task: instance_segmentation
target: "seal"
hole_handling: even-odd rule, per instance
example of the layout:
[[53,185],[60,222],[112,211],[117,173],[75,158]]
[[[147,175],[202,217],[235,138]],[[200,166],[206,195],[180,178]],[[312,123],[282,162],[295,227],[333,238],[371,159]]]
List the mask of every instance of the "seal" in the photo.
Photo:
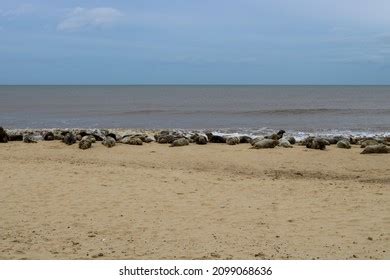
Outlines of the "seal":
[[361,142],[361,148],[364,148],[371,145],[377,145],[380,143],[376,140],[372,139],[368,139]]
[[120,142],[124,144],[133,145],[143,145],[143,141],[140,138],[136,137],[127,136],[127,137],[122,138]]
[[286,132],[284,130],[280,130],[275,134],[273,134],[269,136],[266,136],[263,138],[268,139],[278,140],[280,139],[284,136],[282,135]]
[[276,147],[279,143],[279,141],[278,140],[268,139],[265,139],[255,142],[251,148],[252,149],[261,149],[272,148]]
[[189,145],[189,140],[185,138],[180,138],[175,140],[171,143],[170,147],[174,147],[185,146]]
[[43,135],[43,139],[46,141],[51,141],[55,140],[55,137],[53,132],[49,131],[47,133],[46,131]]
[[231,145],[236,145],[240,143],[240,139],[237,137],[228,137],[226,140],[226,144]]
[[325,150],[327,143],[328,142],[324,139],[320,138],[315,137],[317,138],[310,138],[306,139],[306,148],[312,149],[316,149]]
[[[83,138],[79,143],[79,148],[83,150],[84,150],[88,149],[92,147],[92,142],[87,138]],[[88,137],[87,135],[86,137]]]
[[336,145],[339,148],[347,149],[351,149],[351,146],[349,141],[344,139],[339,141],[338,141]]
[[379,144],[377,145],[370,145],[365,147],[361,154],[373,154],[373,153],[377,154],[381,154],[390,153],[390,148],[383,144]]
[[245,135],[243,136],[238,137],[240,138],[240,143],[251,143],[252,139],[251,137]]
[[91,142],[92,143],[96,143],[96,140],[94,136],[92,135],[86,135],[82,137],[80,141],[83,140],[87,140]]
[[226,143],[226,139],[223,137],[218,135],[214,135],[210,132],[207,132],[206,135],[210,143]]
[[194,139],[196,144],[201,145],[206,145],[208,143],[208,139],[206,135],[196,135],[198,136],[194,138],[196,139]]
[[107,136],[102,142],[103,145],[109,148],[113,147],[113,145],[114,147],[116,143],[115,139],[109,136]]
[[293,147],[289,141],[285,138],[281,138],[279,141],[279,142],[278,146],[286,148],[293,148]]
[[35,140],[33,135],[31,134],[26,134],[24,135],[23,136],[23,142],[26,143],[37,143],[37,141]]
[[74,134],[70,132],[69,132],[65,134],[62,141],[66,144],[69,145],[75,144],[76,142],[76,138]]
[[8,139],[8,135],[7,132],[2,128],[4,127],[0,127],[0,143],[7,143],[9,138]]

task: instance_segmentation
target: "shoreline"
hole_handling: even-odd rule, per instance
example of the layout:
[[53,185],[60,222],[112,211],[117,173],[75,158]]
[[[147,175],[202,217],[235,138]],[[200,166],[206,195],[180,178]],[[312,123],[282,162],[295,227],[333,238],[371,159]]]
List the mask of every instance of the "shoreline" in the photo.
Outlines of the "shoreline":
[[[265,128],[258,129],[252,128],[221,128],[211,129],[207,128],[201,129],[166,128],[107,128],[91,127],[87,128],[83,127],[47,128],[10,128],[4,127],[5,131],[15,134],[36,134],[41,135],[47,132],[64,131],[72,132],[76,134],[81,131],[90,131],[103,130],[121,135],[141,133],[152,135],[164,131],[176,132],[185,134],[202,133],[212,132],[214,135],[229,136],[245,136],[256,137],[269,135],[277,131],[277,129]],[[322,130],[320,129],[316,131],[302,131],[286,130],[285,135],[294,137],[298,140],[302,140],[307,137],[340,137],[347,138],[351,137],[358,138],[375,138],[382,139],[390,136],[390,130],[378,131],[369,131],[333,130]]]

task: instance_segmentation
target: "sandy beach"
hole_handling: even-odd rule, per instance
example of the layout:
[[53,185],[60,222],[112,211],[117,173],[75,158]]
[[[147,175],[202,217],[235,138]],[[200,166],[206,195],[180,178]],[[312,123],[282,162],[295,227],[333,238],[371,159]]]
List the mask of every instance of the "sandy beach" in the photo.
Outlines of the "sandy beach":
[[289,149],[280,148],[260,150],[249,149],[249,143],[232,146],[221,144],[193,145],[173,148],[157,143],[134,146],[120,144],[110,149],[96,142],[90,150],[80,150],[76,145],[68,146],[58,141],[33,143],[12,142],[0,145],[0,259],[390,259],[390,154],[362,155],[358,145],[349,150],[328,147],[326,151],[312,150],[299,146]]

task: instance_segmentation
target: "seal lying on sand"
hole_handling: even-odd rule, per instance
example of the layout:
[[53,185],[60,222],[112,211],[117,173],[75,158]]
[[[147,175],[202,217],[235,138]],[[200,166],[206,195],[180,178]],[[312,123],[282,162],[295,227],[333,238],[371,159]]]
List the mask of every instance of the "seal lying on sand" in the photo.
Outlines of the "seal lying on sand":
[[390,153],[390,148],[383,144],[379,144],[377,145],[370,145],[364,148],[364,150],[360,153],[363,154],[369,154],[376,153],[381,154],[386,153]]
[[376,140],[372,139],[367,139],[369,140],[362,141],[361,144],[361,148],[364,148],[371,145],[377,145],[380,143]]
[[124,144],[133,145],[143,145],[143,141],[140,138],[136,137],[131,137],[130,136],[122,138],[120,142]]
[[79,148],[84,150],[87,149],[91,148],[92,146],[92,142],[87,138],[83,138],[79,143]]
[[351,145],[350,145],[349,141],[344,139],[345,140],[341,140],[337,142],[337,147],[340,148],[347,149],[351,149]]
[[279,142],[278,146],[286,148],[293,148],[293,147],[289,141],[285,138],[281,138],[279,141]]
[[210,132],[207,132],[206,135],[207,136],[210,143],[226,143],[226,139],[223,137],[218,135],[214,135]]
[[114,147],[116,143],[115,139],[109,136],[107,136],[102,142],[103,145],[109,148],[113,147],[113,145]]
[[245,136],[240,136],[240,143],[251,143],[252,139],[251,137],[244,135]]
[[8,134],[6,132],[3,128],[4,127],[0,127],[0,143],[7,143],[8,141]]
[[92,135],[86,135],[82,137],[81,140],[87,140],[91,142],[92,143],[96,143],[96,140],[94,136]]
[[198,137],[196,137],[195,142],[196,144],[201,145],[206,145],[208,142],[207,136],[203,135],[198,135]]
[[326,140],[325,140],[321,138],[309,138],[311,139],[307,139],[306,146],[307,148],[312,149],[316,149],[325,150],[326,146]]
[[255,142],[251,148],[252,149],[261,149],[272,148],[276,147],[279,143],[279,141],[278,140],[268,139],[265,139]]
[[291,136],[286,138],[291,145],[294,145],[296,143],[296,139],[293,137]]
[[43,134],[43,139],[46,141],[51,141],[55,140],[55,137],[53,132],[49,131],[50,132],[47,132]]
[[35,140],[33,135],[31,134],[25,134],[23,137],[23,142],[26,143],[37,143],[37,141]]
[[236,145],[240,143],[240,139],[237,137],[229,137],[226,139],[226,143],[229,145]]
[[199,145],[204,145],[208,143],[208,137],[205,135],[200,134],[196,133],[194,134],[189,137],[192,141],[190,142],[194,142]]
[[74,134],[70,132],[69,132],[65,134],[63,140],[62,140],[65,144],[70,145],[75,144],[76,142],[76,138]]
[[170,147],[174,147],[185,146],[189,145],[189,140],[185,138],[180,138],[175,140],[171,143]]

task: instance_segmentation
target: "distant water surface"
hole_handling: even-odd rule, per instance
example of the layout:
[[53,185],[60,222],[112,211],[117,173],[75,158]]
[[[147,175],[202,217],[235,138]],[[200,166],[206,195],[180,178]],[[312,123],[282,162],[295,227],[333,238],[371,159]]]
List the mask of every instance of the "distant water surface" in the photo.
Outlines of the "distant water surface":
[[167,128],[227,130],[232,132],[281,129],[298,132],[313,132],[318,131],[337,132],[342,131],[380,133],[388,133],[390,129],[390,86],[0,86],[0,125],[9,128],[98,127],[125,128]]

